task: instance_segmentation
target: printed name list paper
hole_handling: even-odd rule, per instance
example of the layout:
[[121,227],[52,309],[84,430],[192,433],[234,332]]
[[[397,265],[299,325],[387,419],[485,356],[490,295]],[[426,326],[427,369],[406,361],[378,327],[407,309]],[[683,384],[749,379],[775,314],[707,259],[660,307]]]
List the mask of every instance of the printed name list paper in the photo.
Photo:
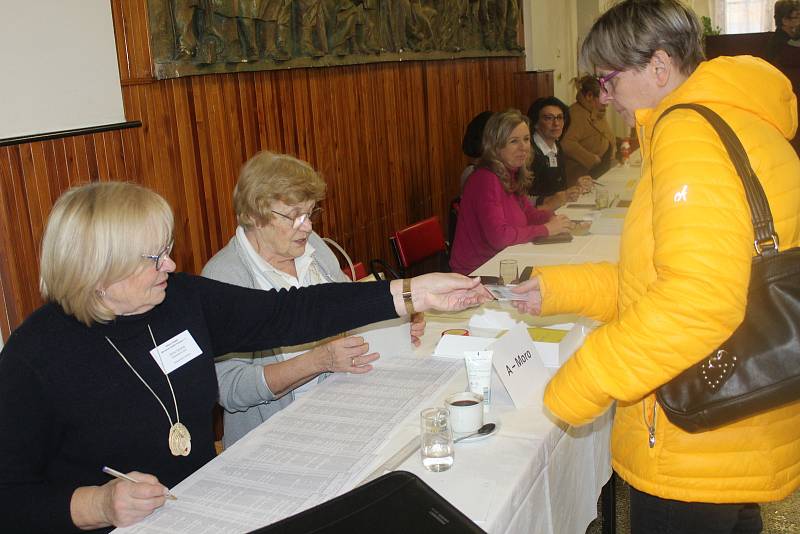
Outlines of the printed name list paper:
[[541,406],[544,390],[550,376],[537,352],[533,342],[524,323],[519,323],[488,348],[494,351],[493,366],[503,385],[517,408],[536,406]]
[[127,534],[237,534],[251,531],[302,511],[352,489],[371,472],[390,451],[382,451],[406,418],[431,402],[431,398],[458,373],[463,371],[463,363],[450,359],[392,356],[381,359],[373,372],[359,375],[337,372],[307,394],[270,418],[172,489],[178,500],[168,502],[138,524],[114,531]]

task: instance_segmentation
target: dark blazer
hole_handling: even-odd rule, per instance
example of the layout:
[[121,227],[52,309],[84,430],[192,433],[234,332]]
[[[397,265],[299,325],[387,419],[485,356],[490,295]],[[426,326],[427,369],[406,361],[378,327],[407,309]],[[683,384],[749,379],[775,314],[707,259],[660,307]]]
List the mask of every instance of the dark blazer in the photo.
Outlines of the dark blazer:
[[558,165],[555,167],[549,167],[549,159],[541,150],[536,143],[532,141],[532,147],[534,151],[534,156],[531,167],[534,177],[532,185],[529,191],[529,195],[535,197],[535,204],[540,206],[545,197],[549,197],[560,191],[567,189],[567,184],[564,157],[562,148],[557,141],[556,144],[558,148],[557,161]]

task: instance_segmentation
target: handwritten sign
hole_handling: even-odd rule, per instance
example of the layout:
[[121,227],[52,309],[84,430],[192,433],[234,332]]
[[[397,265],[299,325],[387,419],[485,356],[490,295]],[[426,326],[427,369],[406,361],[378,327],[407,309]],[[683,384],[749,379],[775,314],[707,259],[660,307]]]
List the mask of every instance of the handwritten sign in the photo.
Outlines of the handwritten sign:
[[494,351],[493,366],[500,380],[517,408],[541,405],[545,386],[549,380],[549,375],[536,349],[525,324],[519,323],[501,338],[491,345],[490,349]]

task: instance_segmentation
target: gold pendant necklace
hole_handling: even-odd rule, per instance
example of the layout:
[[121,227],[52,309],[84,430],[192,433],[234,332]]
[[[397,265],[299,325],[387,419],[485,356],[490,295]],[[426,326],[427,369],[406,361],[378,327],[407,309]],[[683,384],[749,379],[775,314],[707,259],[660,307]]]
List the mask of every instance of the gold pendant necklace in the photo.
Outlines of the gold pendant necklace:
[[156,344],[152,330],[148,323],[148,329],[160,362],[160,367],[165,376],[171,392],[176,412],[176,421],[173,423],[171,416],[163,402],[142,377],[133,367],[123,354],[109,338],[105,336],[106,340],[156,399],[164,411],[168,419],[170,426],[168,437],[168,442],[171,453],[175,456],[188,456],[191,451],[191,436],[186,426],[181,423],[175,393],[168,375],[164,370],[163,363],[158,345]]

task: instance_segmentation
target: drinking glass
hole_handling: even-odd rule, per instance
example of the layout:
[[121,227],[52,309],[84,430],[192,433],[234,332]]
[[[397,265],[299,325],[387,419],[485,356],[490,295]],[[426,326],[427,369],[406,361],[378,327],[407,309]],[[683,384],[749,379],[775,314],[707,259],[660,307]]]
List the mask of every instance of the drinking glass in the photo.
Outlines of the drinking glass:
[[607,189],[597,188],[595,195],[595,203],[597,209],[604,209],[609,207],[609,193]]
[[421,438],[420,454],[423,465],[428,471],[439,472],[446,471],[452,466],[454,459],[454,450],[448,410],[441,408],[427,408],[420,413],[420,434]]
[[514,283],[519,277],[517,260],[501,260],[500,265],[498,285],[506,285]]

